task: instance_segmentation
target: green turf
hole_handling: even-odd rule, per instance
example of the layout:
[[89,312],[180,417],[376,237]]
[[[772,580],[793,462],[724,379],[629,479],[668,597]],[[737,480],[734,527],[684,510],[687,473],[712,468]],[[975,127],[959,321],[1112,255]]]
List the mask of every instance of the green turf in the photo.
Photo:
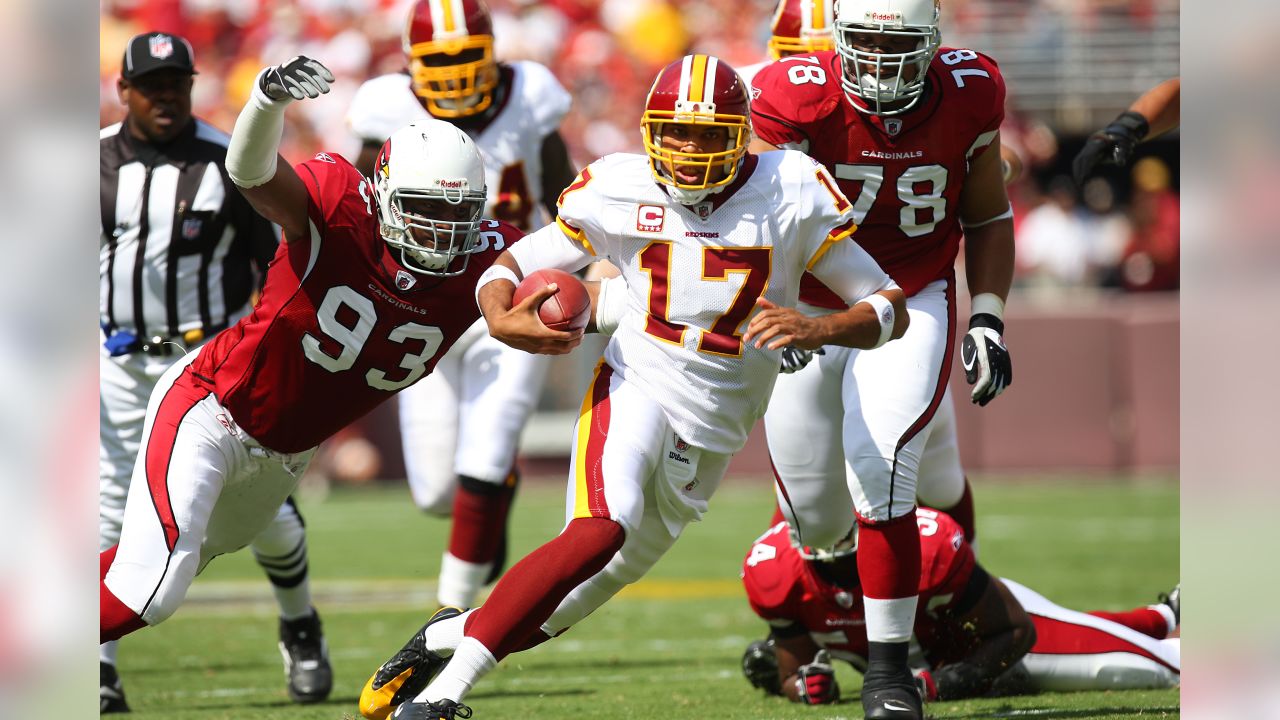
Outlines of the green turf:
[[[309,533],[313,584],[326,629],[338,683],[330,702],[296,707],[287,700],[277,651],[275,610],[267,583],[247,553],[218,559],[194,585],[187,604],[164,625],[137,633],[121,643],[120,668],[136,716],[177,719],[254,718],[306,719],[359,717],[354,704],[368,673],[399,647],[434,607],[434,580],[448,525],[417,514],[403,485],[338,491],[322,501],[303,502]],[[495,718],[688,718],[711,720],[737,718],[860,718],[857,674],[842,665],[838,676],[848,699],[835,707],[808,708],[761,696],[748,687],[737,666],[744,646],[764,632],[744,602],[736,574],[750,541],[763,530],[771,512],[770,490],[759,482],[728,482],[717,495],[707,520],[691,527],[670,554],[642,581],[556,641],[508,659],[468,698],[479,720]],[[1016,484],[977,481],[981,562],[991,571],[1018,580],[1063,605],[1079,609],[1123,609],[1148,602],[1176,581],[1178,569],[1178,487],[1170,480],[1112,483],[1082,478],[1054,478]],[[1177,690],[1095,692],[934,704],[928,711],[935,718],[1091,718],[1178,717]],[[517,502],[511,529],[516,552],[527,551],[556,533],[563,519],[561,485],[526,483]]]

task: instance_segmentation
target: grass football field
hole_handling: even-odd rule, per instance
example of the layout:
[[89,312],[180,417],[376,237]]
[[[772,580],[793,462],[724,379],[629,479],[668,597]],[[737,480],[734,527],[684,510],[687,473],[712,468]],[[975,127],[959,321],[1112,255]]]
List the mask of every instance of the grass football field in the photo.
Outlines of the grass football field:
[[[119,667],[135,717],[173,720],[359,718],[356,703],[361,686],[375,668],[400,647],[435,607],[434,583],[448,523],[418,514],[403,483],[334,491],[323,499],[301,500],[308,527],[313,590],[324,621],[336,678],[335,692],[327,703],[300,707],[287,700],[277,646],[277,621],[268,583],[247,552],[217,559],[194,584],[187,603],[164,625],[136,633],[121,643]],[[836,706],[804,707],[754,692],[740,674],[739,660],[747,643],[765,633],[745,602],[737,573],[750,542],[764,530],[773,508],[770,487],[759,480],[726,480],[704,522],[691,526],[676,547],[644,578],[559,639],[505,660],[468,698],[477,719],[819,719],[861,718],[858,674],[837,662],[843,698]],[[1178,580],[1178,486],[1172,477],[1127,481],[1072,477],[1036,478],[1014,484],[975,479],[981,561],[991,572],[1018,580],[1062,605],[1079,610],[1124,609],[1152,602]],[[1093,692],[940,703],[926,707],[933,718],[1095,718],[1178,717],[1178,690]],[[555,534],[562,523],[563,486],[557,478],[523,484],[512,517],[513,552],[517,558]]]

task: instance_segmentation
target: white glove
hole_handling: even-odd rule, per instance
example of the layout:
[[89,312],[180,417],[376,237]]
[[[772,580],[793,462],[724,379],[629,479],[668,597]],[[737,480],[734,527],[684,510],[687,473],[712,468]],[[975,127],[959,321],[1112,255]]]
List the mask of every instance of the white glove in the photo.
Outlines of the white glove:
[[1011,358],[1002,338],[1003,322],[992,314],[978,313],[971,317],[968,332],[962,340],[961,357],[967,382],[974,386],[971,395],[971,401],[983,407],[1005,390],[1012,382]]
[[297,56],[280,65],[264,69],[258,78],[259,89],[271,100],[278,101],[289,99],[300,100],[317,97],[329,92],[329,86],[335,79],[332,73],[319,61],[303,56]]

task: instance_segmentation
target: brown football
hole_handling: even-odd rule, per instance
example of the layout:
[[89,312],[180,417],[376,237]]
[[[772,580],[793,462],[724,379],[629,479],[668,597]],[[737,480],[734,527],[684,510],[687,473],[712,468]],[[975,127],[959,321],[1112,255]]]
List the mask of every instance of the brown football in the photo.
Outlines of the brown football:
[[513,297],[513,305],[518,304],[538,290],[550,284],[557,284],[558,292],[543,302],[539,310],[539,317],[548,328],[559,331],[571,331],[585,328],[590,318],[590,297],[583,283],[572,274],[557,269],[542,269],[529,274],[518,286]]

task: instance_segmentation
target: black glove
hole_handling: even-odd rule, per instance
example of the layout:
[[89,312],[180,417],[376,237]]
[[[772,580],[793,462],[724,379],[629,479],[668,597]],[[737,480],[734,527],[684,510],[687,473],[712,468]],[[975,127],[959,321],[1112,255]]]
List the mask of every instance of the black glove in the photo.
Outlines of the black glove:
[[804,368],[812,359],[814,355],[823,355],[826,353],[822,347],[812,351],[789,345],[783,348],[782,355],[780,372],[787,374],[796,372]]
[[767,693],[775,695],[781,694],[781,681],[778,675],[778,668],[773,638],[752,642],[747,648],[742,659],[742,668],[744,674],[753,687],[762,689]]
[[283,64],[264,69],[258,77],[259,88],[266,96],[276,101],[288,99],[301,100],[308,98],[314,98],[329,92],[329,86],[335,79],[331,72],[319,61],[303,56],[297,56]]
[[1149,123],[1141,114],[1128,110],[1106,127],[1090,136],[1083,148],[1073,161],[1073,175],[1077,185],[1081,186],[1099,164],[1123,166],[1127,164],[1136,146],[1149,132]]
[[979,313],[971,317],[968,332],[962,340],[961,357],[967,382],[974,386],[971,396],[972,402],[984,406],[1001,393],[1012,383],[1011,358],[1002,338],[1004,326],[1001,320],[988,313]]
[[839,697],[839,689],[828,651],[824,649],[818,651],[811,663],[801,666],[797,672],[798,677],[796,681],[801,701],[806,704],[826,704],[835,702]]

